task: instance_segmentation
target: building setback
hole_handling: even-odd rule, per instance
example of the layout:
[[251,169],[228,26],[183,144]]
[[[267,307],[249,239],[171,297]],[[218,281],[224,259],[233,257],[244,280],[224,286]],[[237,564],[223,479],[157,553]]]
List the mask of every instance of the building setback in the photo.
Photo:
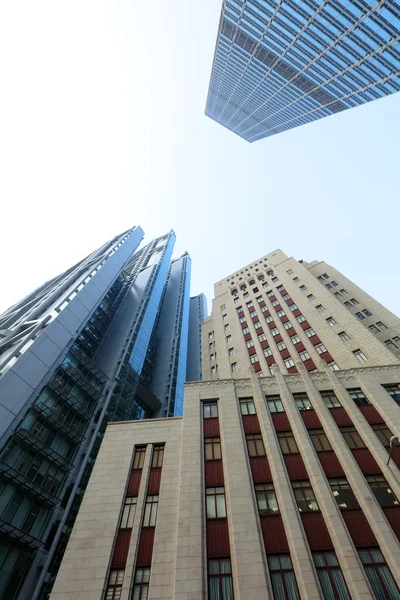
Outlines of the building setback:
[[398,2],[353,3],[302,1],[282,1],[263,0],[257,3],[249,1],[223,0],[217,40],[205,114],[246,140],[252,142],[397,92],[400,88],[400,45],[399,40],[400,6]]
[[186,253],[178,259],[171,259],[176,237],[173,230],[138,250],[144,234],[140,227],[134,227],[111,240],[66,272],[46,283],[0,316],[0,588],[0,597],[9,600],[44,600],[50,592],[95,459],[108,422],[182,413],[187,347],[190,275],[190,258]]
[[186,381],[198,381],[202,379],[201,358],[201,341],[202,325],[207,315],[207,302],[204,294],[200,294],[190,298],[189,324],[188,347],[186,377]]

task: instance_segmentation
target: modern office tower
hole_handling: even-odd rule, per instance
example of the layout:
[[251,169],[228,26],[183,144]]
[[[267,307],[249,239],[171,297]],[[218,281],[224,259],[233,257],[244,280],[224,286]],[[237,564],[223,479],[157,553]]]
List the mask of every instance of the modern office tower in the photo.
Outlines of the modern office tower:
[[186,363],[190,272],[190,257],[186,254],[176,260],[171,260],[176,236],[172,231],[137,251],[144,234],[140,227],[134,227],[109,242],[64,273],[48,282],[0,316],[0,530],[0,597],[9,600],[43,600],[51,589],[59,564],[108,421],[137,419],[182,411],[183,391]]
[[202,293],[198,295],[190,298],[189,323],[188,348],[186,376],[186,381],[198,381],[202,379],[201,358],[201,335],[202,325],[207,315],[207,303],[205,295]]
[[296,363],[300,358],[308,371],[313,372],[321,359],[336,370],[383,365],[399,364],[400,352],[400,319],[393,314],[338,271],[326,263],[316,261],[308,263],[287,257],[280,249],[268,254],[221,280],[215,284],[211,315],[206,319],[203,327],[202,356],[203,379],[221,379],[247,377],[251,366],[261,375],[269,375],[271,366],[276,362],[283,373],[293,373],[297,371]]
[[255,373],[241,380],[225,379],[185,384],[185,410],[183,418],[136,421],[109,424],[51,596],[51,600],[100,600],[104,598],[130,600],[203,600],[264,599],[268,600],[399,599],[400,571],[400,448],[395,449],[388,468],[388,440],[392,433],[400,434],[400,364],[335,371],[326,366],[311,374],[300,361],[297,374],[281,373],[277,364],[273,376],[259,378]]
[[399,42],[400,6],[398,2],[355,3],[296,1],[285,0],[281,2],[266,0],[256,3],[247,1],[223,0],[222,10],[205,114],[246,140],[252,142],[397,92],[400,88],[400,46]]

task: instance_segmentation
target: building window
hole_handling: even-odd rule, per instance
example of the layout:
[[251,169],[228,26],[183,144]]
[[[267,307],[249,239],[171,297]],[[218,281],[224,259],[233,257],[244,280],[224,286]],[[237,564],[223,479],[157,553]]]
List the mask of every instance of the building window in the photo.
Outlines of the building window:
[[392,433],[385,424],[378,424],[374,425],[370,425],[375,432],[378,438],[384,447],[389,448],[390,446],[390,438],[392,437]]
[[289,555],[276,555],[268,557],[268,563],[273,591],[274,600],[299,600],[299,595],[297,585],[290,557]]
[[230,335],[226,336],[226,341],[227,343],[231,343],[232,341],[232,337],[233,336]]
[[234,305],[237,305],[239,303],[239,299],[240,298],[236,297],[234,299]]
[[212,438],[205,438],[205,460],[217,460],[221,459],[221,446],[219,437]]
[[153,450],[152,465],[150,466],[155,467],[162,467],[163,462],[164,450],[164,445],[156,445]]
[[209,345],[209,349],[211,349],[215,347],[215,342],[211,342]]
[[277,344],[277,348],[281,351],[285,349],[286,349],[286,344],[283,342],[278,342]]
[[286,315],[284,314],[286,314],[284,310],[280,310],[277,312],[277,316],[280,318],[284,316]]
[[354,306],[360,303],[354,298],[353,297],[350,301]]
[[268,290],[267,296],[270,297],[274,296],[274,292],[275,291],[271,290],[269,292]]
[[265,450],[261,434],[246,434],[246,440],[248,451],[250,457],[261,456],[265,456]]
[[370,584],[374,592],[376,598],[388,600],[400,600],[400,592],[379,548],[372,548],[370,549],[362,549],[358,550],[358,553],[368,578]]
[[263,351],[265,357],[268,357],[273,355],[272,351],[270,347],[266,348]]
[[396,350],[398,348],[395,343],[391,340],[387,340],[384,342],[387,347],[391,350]]
[[275,277],[272,278],[272,282],[275,283],[279,282],[279,278],[275,276]]
[[252,340],[248,340],[247,342],[246,340],[246,344],[247,348],[250,348],[254,346],[254,344]]
[[397,345],[398,344],[400,343],[400,337],[398,336],[394,336],[393,339],[394,343],[395,341]]
[[259,361],[258,360],[257,354],[254,354],[250,356],[250,360],[251,364],[254,364]]
[[356,316],[361,320],[364,320],[365,318],[365,316],[360,312],[356,312],[355,315]]
[[299,283],[300,279],[296,276],[297,277],[293,278],[293,280],[295,283]]
[[290,321],[286,321],[283,325],[286,331],[287,330],[288,330],[292,328],[292,325]]
[[228,351],[230,357],[232,357],[233,356],[235,352],[234,353],[234,348],[229,348]]
[[351,339],[345,331],[341,331],[343,332],[338,333],[339,336],[342,341],[348,341]]
[[291,299],[290,295],[289,294],[285,294],[284,296],[283,294],[283,300],[284,300],[286,301]]
[[250,333],[250,329],[247,327],[243,328],[242,331],[243,335],[245,335],[249,333]]
[[305,333],[309,338],[315,335],[315,331],[311,328],[309,328],[305,330]]
[[312,409],[312,406],[310,401],[306,393],[294,393],[293,397],[296,403],[296,405],[299,411]]
[[316,308],[319,312],[323,312],[325,311],[325,307],[324,309],[323,305],[319,304],[321,305],[317,305]]
[[232,363],[231,366],[231,372],[233,373],[237,372],[237,363]]
[[294,436],[292,431],[286,431],[282,432],[278,432],[277,435],[281,450],[284,455],[289,454],[298,454],[299,452]]
[[250,297],[248,296],[250,296],[248,292],[246,292],[243,294],[243,298],[246,299]]
[[253,307],[253,303],[254,302],[250,301],[246,303],[247,308],[249,309]]
[[206,489],[206,511],[208,519],[225,518],[226,516],[225,494],[224,487],[213,487]]
[[233,600],[233,591],[230,559],[216,559],[208,561],[208,596],[209,600]]
[[320,343],[316,345],[315,344],[315,349],[319,355],[320,355],[326,352],[326,350],[325,346],[321,343]]
[[146,447],[137,447],[135,451],[133,466],[134,469],[142,469],[143,467],[145,457]]
[[326,285],[327,289],[332,289],[332,285],[329,283],[327,284]]
[[351,308],[352,306],[350,302],[349,301],[345,301],[347,302],[344,302],[344,304],[347,308]]
[[254,403],[252,398],[244,398],[239,400],[241,412],[242,415],[249,415],[256,414]]
[[279,334],[279,330],[277,328],[273,328],[272,330],[271,328],[271,332],[272,336],[277,336]]
[[265,319],[267,324],[268,323],[273,322],[273,317],[269,315],[269,317],[268,315]]
[[261,307],[261,310],[264,314],[264,312],[268,312],[268,307],[265,305]]
[[336,281],[332,281],[330,282],[333,287],[336,287],[338,285]]
[[211,369],[211,374],[215,374],[216,372],[216,366],[212,366]]
[[256,311],[252,311],[251,313],[250,311],[250,317],[253,318],[257,316],[257,315]]
[[308,300],[311,301],[315,300],[315,296],[312,294],[308,294],[310,295],[307,295]]
[[347,391],[357,406],[366,406],[370,404],[370,403],[360,388],[355,388],[351,389],[347,389]]
[[133,528],[133,524],[135,513],[137,502],[137,497],[126,497],[125,502],[121,519],[120,528],[125,529]]
[[285,412],[279,395],[272,395],[270,396],[266,396],[266,400],[270,413],[281,413]]
[[267,339],[265,334],[263,333],[259,335],[258,334],[258,338],[259,342],[267,341],[265,340]]
[[383,385],[384,389],[386,390],[396,403],[400,405],[400,384],[385,384],[387,385]]
[[267,288],[269,286],[268,282],[265,282],[262,284],[263,288]]
[[319,507],[315,498],[310,482],[308,480],[304,481],[293,481],[292,486],[297,505],[300,512],[306,512],[319,511]]
[[340,292],[343,294],[347,294],[348,293],[346,289],[342,288],[341,290],[340,288]]
[[302,361],[305,362],[305,361],[310,359],[310,356],[308,352],[307,351],[303,351],[299,353],[299,355]]
[[333,317],[330,317],[326,319],[327,323],[332,326],[338,323],[336,321]]
[[121,597],[123,580],[124,578],[124,569],[112,569],[110,573],[109,581],[108,582],[106,591],[105,600],[119,600]]
[[301,285],[300,288],[300,290],[305,291],[307,290],[307,287],[305,285]]
[[260,515],[275,514],[279,513],[279,510],[273,485],[272,483],[266,483],[262,484],[256,484],[255,489],[258,507]]
[[358,349],[354,351],[353,352],[354,356],[361,362],[362,362],[367,360],[367,358],[363,352],[359,349]]
[[312,429],[314,430],[309,430],[309,434],[314,447],[317,452],[327,451],[331,451],[332,448],[325,433],[323,429]]
[[338,297],[337,298],[342,296],[343,295],[339,292],[335,292],[334,295],[334,296]]
[[260,328],[261,328],[261,323],[258,321],[254,323],[254,327],[256,330]]
[[278,300],[274,300],[273,302],[272,300],[272,306],[274,306],[274,307],[278,305],[279,305],[279,301]]
[[289,369],[295,366],[294,360],[290,358],[285,360],[284,361],[285,366],[288,370]]
[[301,325],[301,323],[306,321],[305,317],[303,316],[305,315],[300,315],[296,317],[296,319]]
[[388,329],[388,327],[382,322],[377,322],[376,324],[381,330],[384,329]]
[[228,319],[228,315],[227,314],[223,314],[223,321],[227,321]]
[[350,449],[366,448],[359,434],[353,425],[347,427],[341,427],[339,428],[346,442]]
[[372,316],[372,314],[369,310],[365,309],[363,309],[362,312],[366,317],[368,317]]
[[334,552],[315,552],[313,555],[315,565],[325,600],[337,599],[338,600],[350,600],[350,596],[344,579],[335,554]]
[[[253,293],[258,293],[259,291],[258,287],[255,287],[252,289]],[[254,284],[254,281],[253,282]]]
[[203,416],[206,420],[206,418],[211,418],[218,417],[218,406],[216,401],[214,402],[208,402],[203,403]]
[[244,307],[240,306],[238,308],[237,306],[237,310],[236,308],[238,314],[242,312],[243,312],[243,308]]
[[334,497],[337,504],[339,508],[343,509],[350,508],[358,508],[359,505],[349,484],[346,478],[328,479]]
[[340,370],[337,364],[333,361],[332,361],[328,363],[327,362],[328,366],[332,369],[330,370],[336,371]]
[[146,498],[145,510],[143,522],[143,527],[154,527],[156,523],[157,514],[158,508],[158,503],[159,495],[151,495]]
[[210,340],[211,339],[214,337],[214,331],[211,331],[211,333],[210,331],[208,335]]
[[291,304],[290,306],[289,304],[289,308],[293,313],[298,308],[296,304]]
[[[142,567],[140,568],[136,568],[134,582],[132,597],[132,600],[147,600],[148,596],[148,590],[150,574],[150,567]],[[108,597],[105,598],[108,600]]]
[[367,475],[366,479],[370,487],[378,502],[381,507],[386,507],[395,505],[399,506],[399,502],[394,494],[385,478],[380,475]]
[[215,356],[213,352],[211,355],[210,353],[210,361],[214,361],[215,360]]
[[285,289],[283,285],[281,285],[277,287],[277,289],[280,293],[281,292]]
[[224,330],[226,331],[229,331],[230,327],[229,324],[227,324],[224,326]]
[[239,318],[239,322],[242,323],[246,322],[246,317],[244,316]]
[[341,405],[336,396],[333,390],[327,390],[325,391],[320,391],[320,394],[325,404],[328,408],[332,408],[341,407]]

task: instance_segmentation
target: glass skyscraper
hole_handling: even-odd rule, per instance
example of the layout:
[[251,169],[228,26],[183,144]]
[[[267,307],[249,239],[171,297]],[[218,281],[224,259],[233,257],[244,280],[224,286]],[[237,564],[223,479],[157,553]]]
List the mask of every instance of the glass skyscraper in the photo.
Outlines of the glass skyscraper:
[[400,3],[389,0],[385,2],[362,0],[353,2],[302,0],[224,0],[222,10],[206,108],[207,115],[249,142],[253,142],[396,92],[400,90]]
[[173,230],[138,250],[144,234],[140,227],[134,227],[110,241],[62,274],[48,282],[0,315],[0,597],[9,600],[44,600],[51,589],[108,421],[180,415],[183,410],[183,389],[186,367],[191,260],[187,253],[177,259],[172,259],[175,237]]

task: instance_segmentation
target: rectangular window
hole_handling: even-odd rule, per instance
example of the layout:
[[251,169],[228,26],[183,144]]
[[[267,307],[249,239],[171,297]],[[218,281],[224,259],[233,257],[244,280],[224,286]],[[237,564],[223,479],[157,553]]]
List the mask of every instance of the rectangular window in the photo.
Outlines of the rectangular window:
[[236,297],[234,299],[234,305],[237,305],[239,303],[239,299],[240,298]]
[[281,413],[285,412],[279,395],[269,395],[271,396],[266,396],[266,400],[270,413]]
[[391,340],[387,340],[384,342],[387,347],[392,351],[397,349],[397,347],[395,343]]
[[233,336],[230,335],[226,336],[226,341],[227,343],[231,343],[232,341],[232,337]]
[[333,287],[336,287],[338,285],[336,281],[332,281],[330,282]]
[[274,296],[274,292],[275,291],[271,290],[269,292],[268,290],[267,296],[270,297]]
[[353,297],[350,301],[354,306],[360,303],[354,298]]
[[225,494],[224,487],[213,487],[206,489],[206,513],[208,519],[225,518],[226,516]]
[[156,523],[157,514],[158,508],[158,503],[159,495],[150,495],[146,497],[145,511],[143,521],[143,527],[154,527]]
[[354,351],[353,352],[354,356],[361,362],[362,362],[367,360],[367,358],[363,352],[359,349],[358,349]]
[[259,342],[267,341],[265,340],[267,339],[265,334],[263,333],[259,335],[258,334],[258,338]]
[[321,343],[315,345],[315,349],[319,355],[326,352],[326,350],[325,346]]
[[351,308],[352,305],[351,304],[349,301],[345,301],[347,302],[344,302],[344,304],[347,308]]
[[242,415],[249,415],[256,414],[254,403],[252,398],[243,398],[239,400],[241,412]]
[[290,306],[289,304],[289,308],[293,313],[298,308],[296,304],[291,304]]
[[135,513],[137,502],[137,497],[126,497],[125,502],[121,519],[120,528],[125,529],[133,528],[133,524]]
[[294,392],[293,397],[296,403],[297,407],[299,411],[312,409],[312,406],[310,401],[308,398],[307,393],[295,393]]
[[365,316],[368,317],[372,316],[372,314],[369,310],[365,309],[362,310],[362,311]]
[[308,288],[304,285],[301,285],[300,288],[302,291],[306,291],[307,289]]
[[332,326],[338,323],[336,321],[333,317],[328,317],[326,320],[328,324]]
[[250,348],[254,346],[254,344],[252,340],[248,340],[247,342],[246,340],[246,344],[247,348]]
[[363,565],[370,584],[377,599],[394,600],[399,600],[400,596],[400,592],[392,575],[379,548],[371,548],[369,549],[362,549],[358,550],[359,557]]
[[292,328],[293,327],[290,321],[286,321],[288,322],[283,323],[283,325],[286,331],[287,330],[288,330]]
[[359,505],[349,484],[346,478],[341,478],[337,479],[328,479],[334,497],[337,504],[339,508],[343,509],[350,508],[358,508]]
[[212,341],[209,345],[209,347],[211,350],[214,346],[215,348],[215,343],[213,342]]
[[253,318],[257,316],[257,315],[256,311],[251,311],[250,313],[250,317]]
[[232,357],[234,354],[234,348],[229,348],[228,352],[230,357]]
[[237,312],[238,313],[243,312],[243,308],[244,307],[240,306],[236,308]]
[[346,341],[350,340],[350,338],[346,332],[345,331],[341,331],[343,332],[338,333],[339,336],[342,341]]
[[261,456],[265,456],[265,450],[261,434],[246,434],[246,440],[248,451],[250,457]]
[[326,284],[327,289],[332,289],[332,287],[330,283]]
[[283,300],[284,300],[286,301],[291,299],[290,295],[289,294],[285,294],[284,296],[283,294]]
[[323,312],[325,311],[325,307],[324,309],[323,305],[319,304],[321,305],[317,305],[316,308],[319,312]]
[[305,333],[309,338],[315,335],[315,331],[311,328],[309,328],[305,330]]
[[271,328],[271,332],[272,336],[277,336],[279,334],[279,330],[277,328],[273,328],[272,330]]
[[261,310],[264,314],[264,312],[268,312],[268,307],[265,305],[261,307]]
[[346,584],[334,552],[315,552],[313,555],[315,565],[325,600],[351,600]]
[[306,321],[305,317],[303,316],[305,315],[300,315],[296,317],[296,319],[301,325],[301,323]]
[[272,282],[275,283],[279,282],[279,278],[275,276],[275,277],[272,278]]
[[356,312],[355,315],[356,316],[361,320],[364,320],[365,318],[365,316],[360,312]]
[[337,371],[340,370],[337,364],[333,361],[331,361],[328,365],[333,371]]
[[111,569],[109,579],[106,590],[105,600],[119,600],[121,597],[123,580],[124,578],[124,569]]
[[240,324],[241,323],[243,323],[247,320],[245,316],[241,317],[239,319]]
[[319,511],[319,507],[315,498],[310,482],[307,480],[303,481],[293,481],[292,486],[299,512],[306,512]]
[[303,351],[299,353],[299,355],[302,361],[305,362],[305,361],[310,359],[310,356],[308,352],[307,351]]
[[268,556],[268,563],[273,591],[274,600],[299,600],[299,595],[296,580],[291,561],[290,556],[285,554],[286,555],[278,555]]
[[346,427],[341,427],[339,428],[346,442],[350,449],[366,448],[362,440],[362,439],[357,431],[354,426],[350,426]]
[[378,438],[384,447],[389,448],[390,446],[390,438],[392,437],[392,433],[385,424],[378,424],[374,425],[370,425],[375,432]]
[[333,408],[340,407],[341,405],[336,396],[333,390],[327,390],[325,391],[320,391],[320,394],[325,404],[328,408]]
[[366,406],[370,404],[370,403],[360,388],[355,388],[351,389],[347,389],[348,392],[350,396],[353,400],[357,406]]
[[246,303],[246,305],[249,309],[253,307],[253,303],[254,302],[250,301]]
[[265,282],[262,284],[263,288],[267,288],[269,286],[268,282]]
[[367,482],[381,507],[386,507],[395,505],[398,506],[399,502],[390,487],[384,476],[378,475],[367,475],[366,478]]
[[267,324],[268,323],[273,322],[273,317],[269,315],[269,317],[268,315],[265,319]]
[[203,417],[205,418],[209,418],[218,417],[218,406],[216,401],[211,401],[213,402],[204,402],[203,405]]
[[274,300],[273,302],[272,300],[272,306],[274,306],[274,307],[278,305],[279,305],[279,301],[278,300]]
[[298,277],[294,277],[296,278],[293,278],[293,280],[295,283],[299,283],[300,279]]
[[237,372],[237,363],[232,363],[231,366],[231,372],[233,373]]
[[214,337],[214,331],[211,331],[211,333],[210,331],[208,335],[210,340],[211,339]]
[[263,298],[262,296],[258,296],[256,299],[258,303],[259,303],[263,302]]
[[388,329],[386,325],[382,322],[377,322],[376,324],[381,330],[384,329]]
[[228,315],[227,314],[223,314],[223,321],[227,321],[228,319]]
[[214,559],[208,561],[208,596],[209,600],[233,600],[233,589],[230,559]]
[[260,328],[261,328],[261,324],[259,321],[254,323],[254,327],[256,330]]
[[341,293],[340,292],[336,292],[335,291],[334,296],[339,297],[341,297]]
[[400,384],[387,384],[383,385],[384,388],[397,404],[400,404]]
[[256,354],[254,354],[250,356],[250,360],[251,364],[256,364],[254,363],[258,362],[258,358]]
[[215,374],[216,372],[216,366],[212,366],[211,369],[211,374]]
[[260,515],[274,514],[278,514],[279,510],[277,502],[273,484],[271,483],[265,483],[263,484],[256,484],[255,489],[258,507]]
[[212,460],[217,460],[221,459],[221,445],[219,436],[212,438],[205,438],[205,461]]
[[284,314],[286,314],[284,310],[280,310],[277,312],[277,316],[280,318],[284,316],[286,315]]
[[211,355],[210,353],[210,361],[214,361],[215,360],[215,356],[213,352]]
[[281,285],[277,287],[277,289],[280,293],[281,292],[285,289],[283,285]]
[[348,293],[347,290],[346,291],[343,287],[341,290],[340,288],[340,292],[343,294],[347,294]]
[[[141,568],[136,568],[134,582],[132,597],[132,600],[147,600],[148,596],[148,590],[150,574],[150,567],[139,567]],[[114,600],[119,600],[119,596],[118,599],[114,596]],[[108,600],[108,598],[105,599]]]
[[273,355],[272,351],[270,347],[266,348],[263,351],[265,357],[268,357]]
[[307,295],[308,300],[311,301],[315,300],[315,296],[312,294],[308,294],[310,295]]
[[278,342],[277,344],[277,348],[281,351],[285,349],[286,349],[286,344],[283,342]]
[[164,450],[164,445],[155,445],[153,451],[152,463],[151,467],[162,467],[163,462]]
[[224,330],[226,331],[229,331],[230,327],[229,324],[227,324],[224,326]]
[[137,447],[135,451],[134,457],[133,468],[136,469],[142,469],[143,467],[145,456],[146,451],[146,447]]
[[284,361],[285,366],[288,370],[289,369],[295,366],[294,360],[290,358],[285,360]]
[[250,331],[249,327],[246,327],[242,329],[242,330],[243,335],[247,335],[246,334],[250,333]]
[[277,435],[281,450],[284,455],[289,454],[298,454],[299,452],[293,433],[290,431],[283,432],[278,432]]
[[317,452],[327,451],[331,451],[332,448],[326,435],[323,429],[313,429],[309,430],[309,434],[314,447]]

